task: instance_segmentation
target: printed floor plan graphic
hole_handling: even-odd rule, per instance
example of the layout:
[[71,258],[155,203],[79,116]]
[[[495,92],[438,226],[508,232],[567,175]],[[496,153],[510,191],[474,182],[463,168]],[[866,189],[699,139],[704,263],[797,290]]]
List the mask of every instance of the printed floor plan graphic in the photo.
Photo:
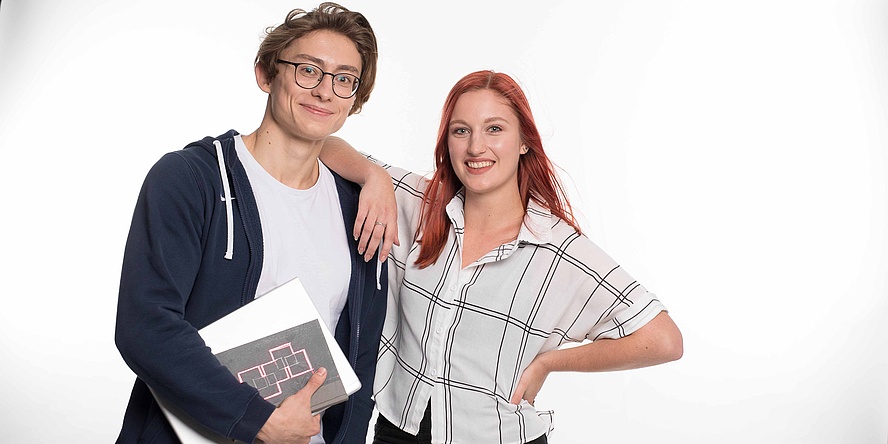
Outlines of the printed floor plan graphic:
[[239,372],[237,376],[240,382],[244,382],[256,388],[264,399],[269,400],[283,393],[285,384],[294,384],[298,388],[303,386],[311,376],[314,370],[305,349],[294,351],[290,342],[285,344],[269,349],[270,360]]

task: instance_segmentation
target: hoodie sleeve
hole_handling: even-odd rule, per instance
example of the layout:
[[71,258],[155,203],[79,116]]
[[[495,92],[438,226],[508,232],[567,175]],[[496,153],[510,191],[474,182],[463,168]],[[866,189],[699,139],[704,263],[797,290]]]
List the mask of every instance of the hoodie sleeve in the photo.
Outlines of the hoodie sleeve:
[[213,195],[209,185],[199,180],[194,168],[178,153],[169,153],[156,163],[146,177],[138,199],[125,249],[121,276],[115,336],[116,345],[128,366],[159,395],[176,405],[208,428],[230,438],[251,443],[275,408],[262,398],[254,388],[239,382],[215,357],[200,337],[197,330],[185,317],[185,310],[202,261],[202,237],[208,196]]

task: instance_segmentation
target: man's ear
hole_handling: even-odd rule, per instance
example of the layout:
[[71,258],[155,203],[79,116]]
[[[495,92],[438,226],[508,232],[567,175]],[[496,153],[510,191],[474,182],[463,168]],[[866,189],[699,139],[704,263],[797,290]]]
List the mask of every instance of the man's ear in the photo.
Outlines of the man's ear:
[[260,63],[256,63],[254,67],[257,84],[261,90],[267,93],[270,93],[271,87],[271,78],[269,78],[265,70]]

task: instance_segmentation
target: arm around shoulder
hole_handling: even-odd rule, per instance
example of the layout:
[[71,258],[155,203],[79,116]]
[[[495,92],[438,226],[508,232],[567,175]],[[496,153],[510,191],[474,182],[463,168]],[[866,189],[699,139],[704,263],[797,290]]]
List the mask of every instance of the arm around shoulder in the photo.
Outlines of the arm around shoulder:
[[370,180],[384,178],[390,181],[390,175],[381,167],[369,160],[346,141],[336,136],[330,136],[325,139],[323,147],[319,156],[322,162],[342,177],[353,182],[363,185]]
[[332,170],[347,180],[360,184],[362,188],[359,201],[358,213],[352,234],[358,241],[358,253],[363,255],[365,261],[370,261],[378,247],[380,260],[384,262],[387,258],[393,244],[400,245],[397,235],[397,205],[391,176],[384,168],[370,161],[341,138],[331,136],[326,139],[320,155],[320,160]]

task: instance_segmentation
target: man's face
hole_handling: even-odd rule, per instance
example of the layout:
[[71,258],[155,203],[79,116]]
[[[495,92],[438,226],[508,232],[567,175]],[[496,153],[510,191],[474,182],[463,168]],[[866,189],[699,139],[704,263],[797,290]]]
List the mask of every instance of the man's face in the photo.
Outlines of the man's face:
[[[287,134],[296,138],[311,141],[320,141],[340,129],[349,113],[355,100],[354,96],[345,99],[334,94],[330,75],[323,75],[320,84],[310,90],[297,85],[295,78],[296,66],[279,62],[277,76],[263,87],[270,95],[269,105],[273,121]],[[313,32],[296,40],[281,53],[280,59],[296,63],[310,63],[331,74],[345,73],[360,77],[362,67],[360,55],[353,41],[339,33],[323,30]]]

